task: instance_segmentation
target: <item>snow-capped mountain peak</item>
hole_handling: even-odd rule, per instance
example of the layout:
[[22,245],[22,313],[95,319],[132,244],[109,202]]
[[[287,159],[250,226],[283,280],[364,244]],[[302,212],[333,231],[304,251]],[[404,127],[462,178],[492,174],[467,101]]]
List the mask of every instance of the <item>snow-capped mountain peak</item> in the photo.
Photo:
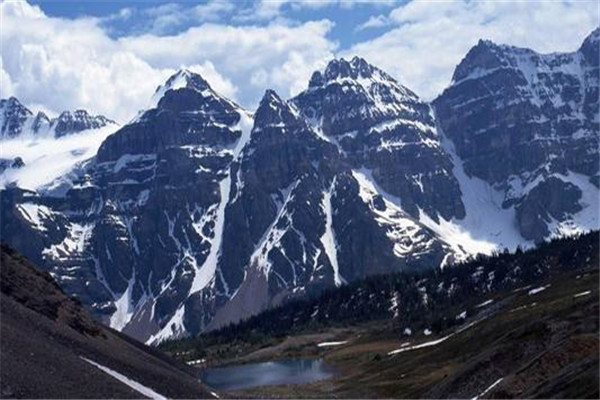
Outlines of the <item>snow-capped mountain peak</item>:
[[0,100],[0,138],[12,138],[23,135],[48,136],[53,136],[57,138],[67,135],[85,131],[98,129],[109,126],[117,127],[117,123],[101,115],[91,115],[85,110],[81,109],[74,111],[64,111],[56,118],[50,119],[46,114],[41,111],[35,114],[14,97],[9,98]]
[[349,61],[343,58],[331,60],[323,71],[318,71],[314,72],[309,83],[308,91],[326,87],[333,85],[338,85],[353,88],[359,88],[374,101],[384,93],[381,92],[389,92],[394,98],[394,100],[400,100],[409,99],[414,100],[418,98],[412,91],[401,85],[387,73],[369,63],[363,58],[356,56]]
[[183,93],[188,92],[188,96],[194,96],[197,98],[203,98],[209,101],[214,100],[227,103],[236,108],[241,108],[230,100],[216,92],[204,78],[199,74],[186,69],[180,69],[166,80],[164,84],[160,85],[156,90],[150,101],[147,109],[152,109],[160,106],[163,99],[169,96],[173,96],[173,93]]
[[0,137],[4,138],[13,137],[19,135],[28,121],[30,126],[33,121],[33,113],[23,105],[21,103],[16,97],[10,97],[9,99],[0,99]]
[[51,126],[57,138],[71,133],[79,132],[85,130],[102,128],[109,125],[114,125],[115,127],[119,124],[101,115],[91,115],[85,110],[79,109],[72,112],[70,111],[65,111],[57,118],[51,122]]
[[[369,64],[365,59],[355,56],[349,61],[343,58],[333,60],[329,62],[323,74],[323,78],[327,81],[332,81],[336,79],[351,78],[351,79],[370,78],[376,68]],[[320,74],[320,71],[315,74]]]
[[598,181],[598,87],[598,41],[600,30],[596,30],[586,38],[579,50],[573,52],[541,54],[529,49],[495,43],[483,40],[471,49],[456,68],[452,84],[434,102],[438,124],[453,142],[467,174],[489,182],[503,197],[502,206],[506,209],[514,207],[519,231],[527,239],[540,240],[557,231],[573,231],[573,227],[596,226],[599,214],[589,207],[583,193],[597,193]]
[[157,93],[162,91],[165,92],[168,90],[177,90],[183,88],[193,89],[201,92],[207,89],[210,89],[210,86],[206,80],[202,76],[187,69],[181,69],[168,78],[164,85],[159,86],[156,91]]
[[290,127],[297,124],[301,121],[299,113],[295,106],[282,99],[275,91],[268,89],[265,93],[259,104],[259,106],[255,114],[255,130],[264,128],[268,126],[274,126],[281,127],[286,126]]

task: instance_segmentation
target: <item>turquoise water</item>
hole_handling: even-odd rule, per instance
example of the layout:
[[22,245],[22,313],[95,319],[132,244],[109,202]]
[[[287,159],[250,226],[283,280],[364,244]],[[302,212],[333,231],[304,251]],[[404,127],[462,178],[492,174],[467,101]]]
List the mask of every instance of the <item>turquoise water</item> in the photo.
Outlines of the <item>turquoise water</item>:
[[208,368],[204,369],[201,375],[202,382],[217,390],[233,390],[261,386],[288,384],[301,384],[329,378],[334,375],[331,367],[327,366],[323,360],[319,359],[288,359],[284,360],[247,364],[235,366]]

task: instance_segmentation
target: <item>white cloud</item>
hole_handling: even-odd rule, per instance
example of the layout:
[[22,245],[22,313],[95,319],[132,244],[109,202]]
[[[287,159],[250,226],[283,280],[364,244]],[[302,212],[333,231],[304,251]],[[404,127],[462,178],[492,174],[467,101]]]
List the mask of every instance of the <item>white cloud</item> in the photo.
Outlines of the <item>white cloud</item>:
[[0,98],[7,98],[14,95],[14,91],[12,82],[11,78],[8,74],[4,69],[3,64],[3,60],[0,56]]
[[286,11],[313,10],[318,10],[330,7],[339,7],[347,9],[353,8],[357,6],[366,6],[379,8],[388,7],[398,3],[398,0],[261,0],[255,2],[253,7],[242,9],[235,18],[239,21],[255,21],[279,19],[285,18]]
[[288,26],[275,23],[265,26],[228,26],[216,24],[206,24],[192,28],[180,34],[172,36],[145,35],[121,38],[119,42],[124,49],[138,55],[156,68],[166,68],[172,65],[189,65],[209,59],[219,72],[230,79],[239,88],[238,97],[242,104],[252,106],[256,105],[262,92],[268,87],[280,92],[284,96],[293,95],[306,86],[312,72],[321,67],[333,56],[337,45],[326,38],[333,25],[329,20],[307,22],[296,26]]
[[398,26],[376,38],[356,45],[343,52],[344,56],[360,55],[399,79],[404,84],[426,98],[431,99],[441,92],[449,83],[454,69],[471,47],[482,37],[496,42],[531,48],[541,52],[572,51],[577,49],[586,35],[598,25],[598,4],[594,2],[552,2],[548,1],[530,2],[472,1],[438,2],[412,1],[391,11],[388,18]]
[[366,21],[358,26],[357,25],[356,31],[360,31],[373,28],[379,28],[387,26],[390,24],[389,18],[383,15],[378,15],[376,16],[372,16]]
[[[53,114],[66,109],[84,108],[125,123],[147,104],[156,87],[178,68],[185,67],[199,71],[216,90],[248,107],[256,105],[266,87],[270,87],[287,96],[305,86],[311,72],[333,56],[336,44],[326,38],[333,24],[326,20],[290,26],[274,23],[267,26],[250,26],[236,27],[209,23],[194,27],[176,35],[164,36],[149,34],[114,39],[108,36],[99,19],[81,18],[73,20],[46,16],[39,8],[26,3],[1,2],[2,23],[2,96],[10,91],[28,105],[41,104]],[[123,12],[122,17],[128,18],[128,12]]]
[[227,0],[210,0],[204,3],[192,6],[185,3],[168,3],[157,6],[138,9],[126,8],[120,11],[117,15],[103,19],[108,22],[115,18],[129,20],[134,14],[137,18],[137,25],[129,28],[135,31],[147,32],[159,35],[168,33],[184,26],[206,22],[212,22],[219,21],[222,17],[235,10],[235,5],[231,2]]
[[[570,3],[558,2],[432,2],[415,1],[399,6],[386,15],[373,17],[370,26],[386,23],[395,25],[383,35],[338,52],[338,44],[329,39],[334,23],[326,19],[301,23],[275,19],[266,25],[236,26],[205,22],[177,34],[149,33],[112,38],[107,32],[103,20],[95,18],[66,19],[46,16],[39,8],[23,2],[4,2],[0,3],[2,55],[0,73],[2,96],[15,95],[28,105],[37,105],[54,113],[67,109],[82,108],[125,122],[147,104],[153,92],[176,68],[187,67],[199,71],[216,90],[250,108],[255,107],[266,88],[272,88],[285,97],[292,96],[305,88],[312,72],[323,67],[334,56],[360,55],[398,78],[401,82],[426,98],[432,98],[446,87],[456,66],[469,49],[481,38],[535,49],[542,52],[575,50],[585,35],[598,24],[597,3]],[[234,3],[214,1],[197,6],[168,5],[177,12],[184,9],[193,17],[195,10],[210,20],[226,12],[238,12],[227,8]],[[125,8],[113,17],[125,20],[135,19],[136,9]],[[292,3],[293,7],[323,7],[340,1],[322,3]],[[282,3],[272,3],[271,16],[281,13]],[[155,19],[170,12],[165,9],[152,8]]]
[[227,98],[235,100],[237,96],[238,89],[231,81],[219,74],[212,62],[206,61],[202,64],[191,65],[187,67],[190,71],[200,74],[211,86],[216,91]]

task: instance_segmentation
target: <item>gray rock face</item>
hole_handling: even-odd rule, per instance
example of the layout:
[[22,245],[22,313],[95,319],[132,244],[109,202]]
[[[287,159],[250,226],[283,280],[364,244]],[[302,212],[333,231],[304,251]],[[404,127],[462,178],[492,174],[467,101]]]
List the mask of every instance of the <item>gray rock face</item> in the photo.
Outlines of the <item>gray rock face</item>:
[[458,184],[452,173],[452,166],[447,154],[441,149],[430,106],[384,72],[370,65],[363,59],[356,57],[349,61],[343,59],[331,61],[324,72],[314,72],[308,88],[292,100],[315,128],[331,141],[337,144],[342,154],[354,168],[366,168],[371,170],[375,179],[387,192],[402,199],[402,208],[412,216],[418,218],[420,209],[437,221],[438,215],[447,219],[464,217],[465,213]]
[[25,132],[31,131],[35,133],[41,132],[49,129],[50,122],[47,116],[41,112],[34,116],[32,112],[24,106],[14,96],[7,99],[0,99],[0,138],[8,138],[15,137]]
[[101,128],[110,124],[114,124],[115,122],[101,115],[95,116],[90,115],[86,110],[77,110],[73,112],[65,111],[57,118],[51,121],[51,127],[53,128],[55,137],[59,137],[79,132],[90,129],[96,129]]
[[95,116],[91,115],[85,110],[77,110],[73,112],[67,111],[61,113],[59,117],[52,119],[48,118],[43,112],[39,112],[35,115],[14,97],[0,100],[0,139],[16,137],[23,134],[38,135],[44,135],[51,134],[56,138],[90,129],[97,129],[117,123],[101,115]]
[[551,176],[542,181],[529,192],[516,207],[517,220],[521,231],[524,237],[531,237],[540,238],[547,237],[550,232],[547,225],[553,221],[561,221],[566,219],[570,215],[581,211],[582,207],[579,203],[582,193],[581,189],[573,183],[567,182],[555,177]]
[[8,159],[0,158],[0,173],[1,173],[8,169],[12,169],[21,168],[25,165],[21,157],[16,157],[13,159]]
[[[319,135],[294,105],[281,99],[275,92],[267,91],[253,118],[238,106],[214,92],[200,76],[182,70],[157,90],[155,106],[105,140],[96,157],[55,183],[43,196],[13,188],[6,191],[2,228],[10,231],[13,244],[27,254],[37,254],[37,261],[46,266],[67,291],[75,294],[109,325],[145,341],[154,342],[173,336],[195,333],[229,323],[291,298],[318,292],[328,287],[373,274],[438,265],[452,251],[443,241],[400,209],[370,189],[372,177],[364,178],[340,155],[339,147]],[[28,243],[18,241],[28,235],[39,239]],[[409,229],[411,238],[398,234]]]
[[[596,30],[585,41],[579,50],[573,53],[541,55],[531,50],[496,44],[481,40],[466,56],[455,70],[452,84],[434,103],[439,123],[446,135],[452,140],[468,174],[483,179],[504,193],[504,207],[516,206],[518,222],[523,237],[539,241],[549,233],[546,216],[559,212],[563,217],[577,208],[575,204],[582,195],[564,201],[562,210],[544,210],[537,197],[551,186],[558,189],[557,177],[564,181],[563,188],[570,188],[575,180],[587,180],[598,187],[599,160],[598,67],[598,43],[600,31]],[[553,184],[545,182],[554,176]]]

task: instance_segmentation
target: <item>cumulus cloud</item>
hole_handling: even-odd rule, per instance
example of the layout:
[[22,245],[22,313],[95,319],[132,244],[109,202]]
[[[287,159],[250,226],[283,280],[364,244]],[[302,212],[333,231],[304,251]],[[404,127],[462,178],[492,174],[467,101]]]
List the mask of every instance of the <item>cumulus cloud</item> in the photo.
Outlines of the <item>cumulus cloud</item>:
[[594,2],[521,2],[480,1],[431,2],[413,1],[393,9],[385,19],[396,26],[378,37],[358,44],[341,53],[345,56],[359,55],[384,69],[423,97],[430,99],[436,96],[450,83],[453,70],[472,46],[481,38],[490,39],[496,42],[531,48],[539,52],[572,51],[577,49],[586,35],[598,25],[598,4]]
[[294,94],[307,85],[311,72],[323,66],[334,54],[337,45],[326,38],[333,25],[327,20],[308,22],[294,26],[281,25],[276,23],[265,26],[228,26],[217,24],[204,24],[173,36],[144,35],[120,38],[119,42],[123,49],[138,55],[157,68],[167,68],[171,65],[190,65],[196,63],[199,58],[211,61],[219,72],[230,79],[238,88],[238,100],[251,107],[257,104],[259,97],[266,87],[274,89],[285,96]]
[[[66,109],[83,108],[125,122],[146,106],[156,87],[178,68],[186,67],[201,73],[216,90],[250,109],[256,106],[266,88],[272,88],[285,97],[293,96],[305,88],[312,72],[323,68],[332,57],[360,55],[379,66],[427,99],[431,99],[448,85],[455,67],[470,48],[481,38],[535,49],[542,52],[575,50],[585,36],[598,24],[598,4],[590,2],[481,2],[471,1],[435,2],[411,1],[366,21],[363,28],[389,26],[386,32],[374,38],[341,50],[331,38],[334,23],[325,18],[304,22],[284,20],[283,8],[321,8],[316,15],[327,16],[328,5],[353,6],[357,3],[337,0],[315,3],[283,2],[262,2],[250,7],[261,7],[271,21],[237,26],[216,22],[223,13],[239,13],[230,8],[234,2],[210,1],[194,7],[178,3],[146,9],[126,8],[109,17],[68,19],[47,16],[39,7],[15,1],[0,3],[2,21],[0,77],[3,97],[15,95],[25,103],[56,113]],[[115,38],[106,27],[107,18],[134,23],[136,13],[154,13],[148,21],[155,27]],[[183,19],[197,22],[189,28],[164,34]],[[171,21],[158,22],[161,16],[175,16]]]
[[[22,2],[3,2],[0,6],[3,21],[1,43],[3,48],[1,77],[3,82],[3,97],[8,89],[25,103],[45,105],[54,114],[66,109],[83,108],[125,122],[145,106],[157,86],[164,82],[177,68],[186,67],[200,72],[216,90],[248,107],[256,105],[266,87],[271,87],[285,95],[289,95],[305,86],[313,69],[320,67],[333,56],[337,45],[326,38],[333,24],[326,20],[305,23],[292,26],[274,23],[266,26],[231,26],[208,23],[168,36],[149,33],[112,39],[101,26],[102,20],[91,18],[66,19],[46,16],[38,7]],[[123,12],[122,17],[127,18],[128,12]]]
[[14,95],[14,91],[12,82],[11,78],[8,74],[4,69],[3,64],[3,60],[0,56],[0,98],[6,98]]
[[27,104],[43,104],[54,114],[66,109],[83,108],[123,121],[136,113],[132,109],[144,96],[148,96],[159,82],[167,77],[169,71],[154,68],[131,52],[123,51],[117,43],[109,38],[91,19],[70,20],[46,17],[38,7],[19,2],[3,2],[0,6],[3,24],[1,37],[3,69],[11,81],[14,94]]

